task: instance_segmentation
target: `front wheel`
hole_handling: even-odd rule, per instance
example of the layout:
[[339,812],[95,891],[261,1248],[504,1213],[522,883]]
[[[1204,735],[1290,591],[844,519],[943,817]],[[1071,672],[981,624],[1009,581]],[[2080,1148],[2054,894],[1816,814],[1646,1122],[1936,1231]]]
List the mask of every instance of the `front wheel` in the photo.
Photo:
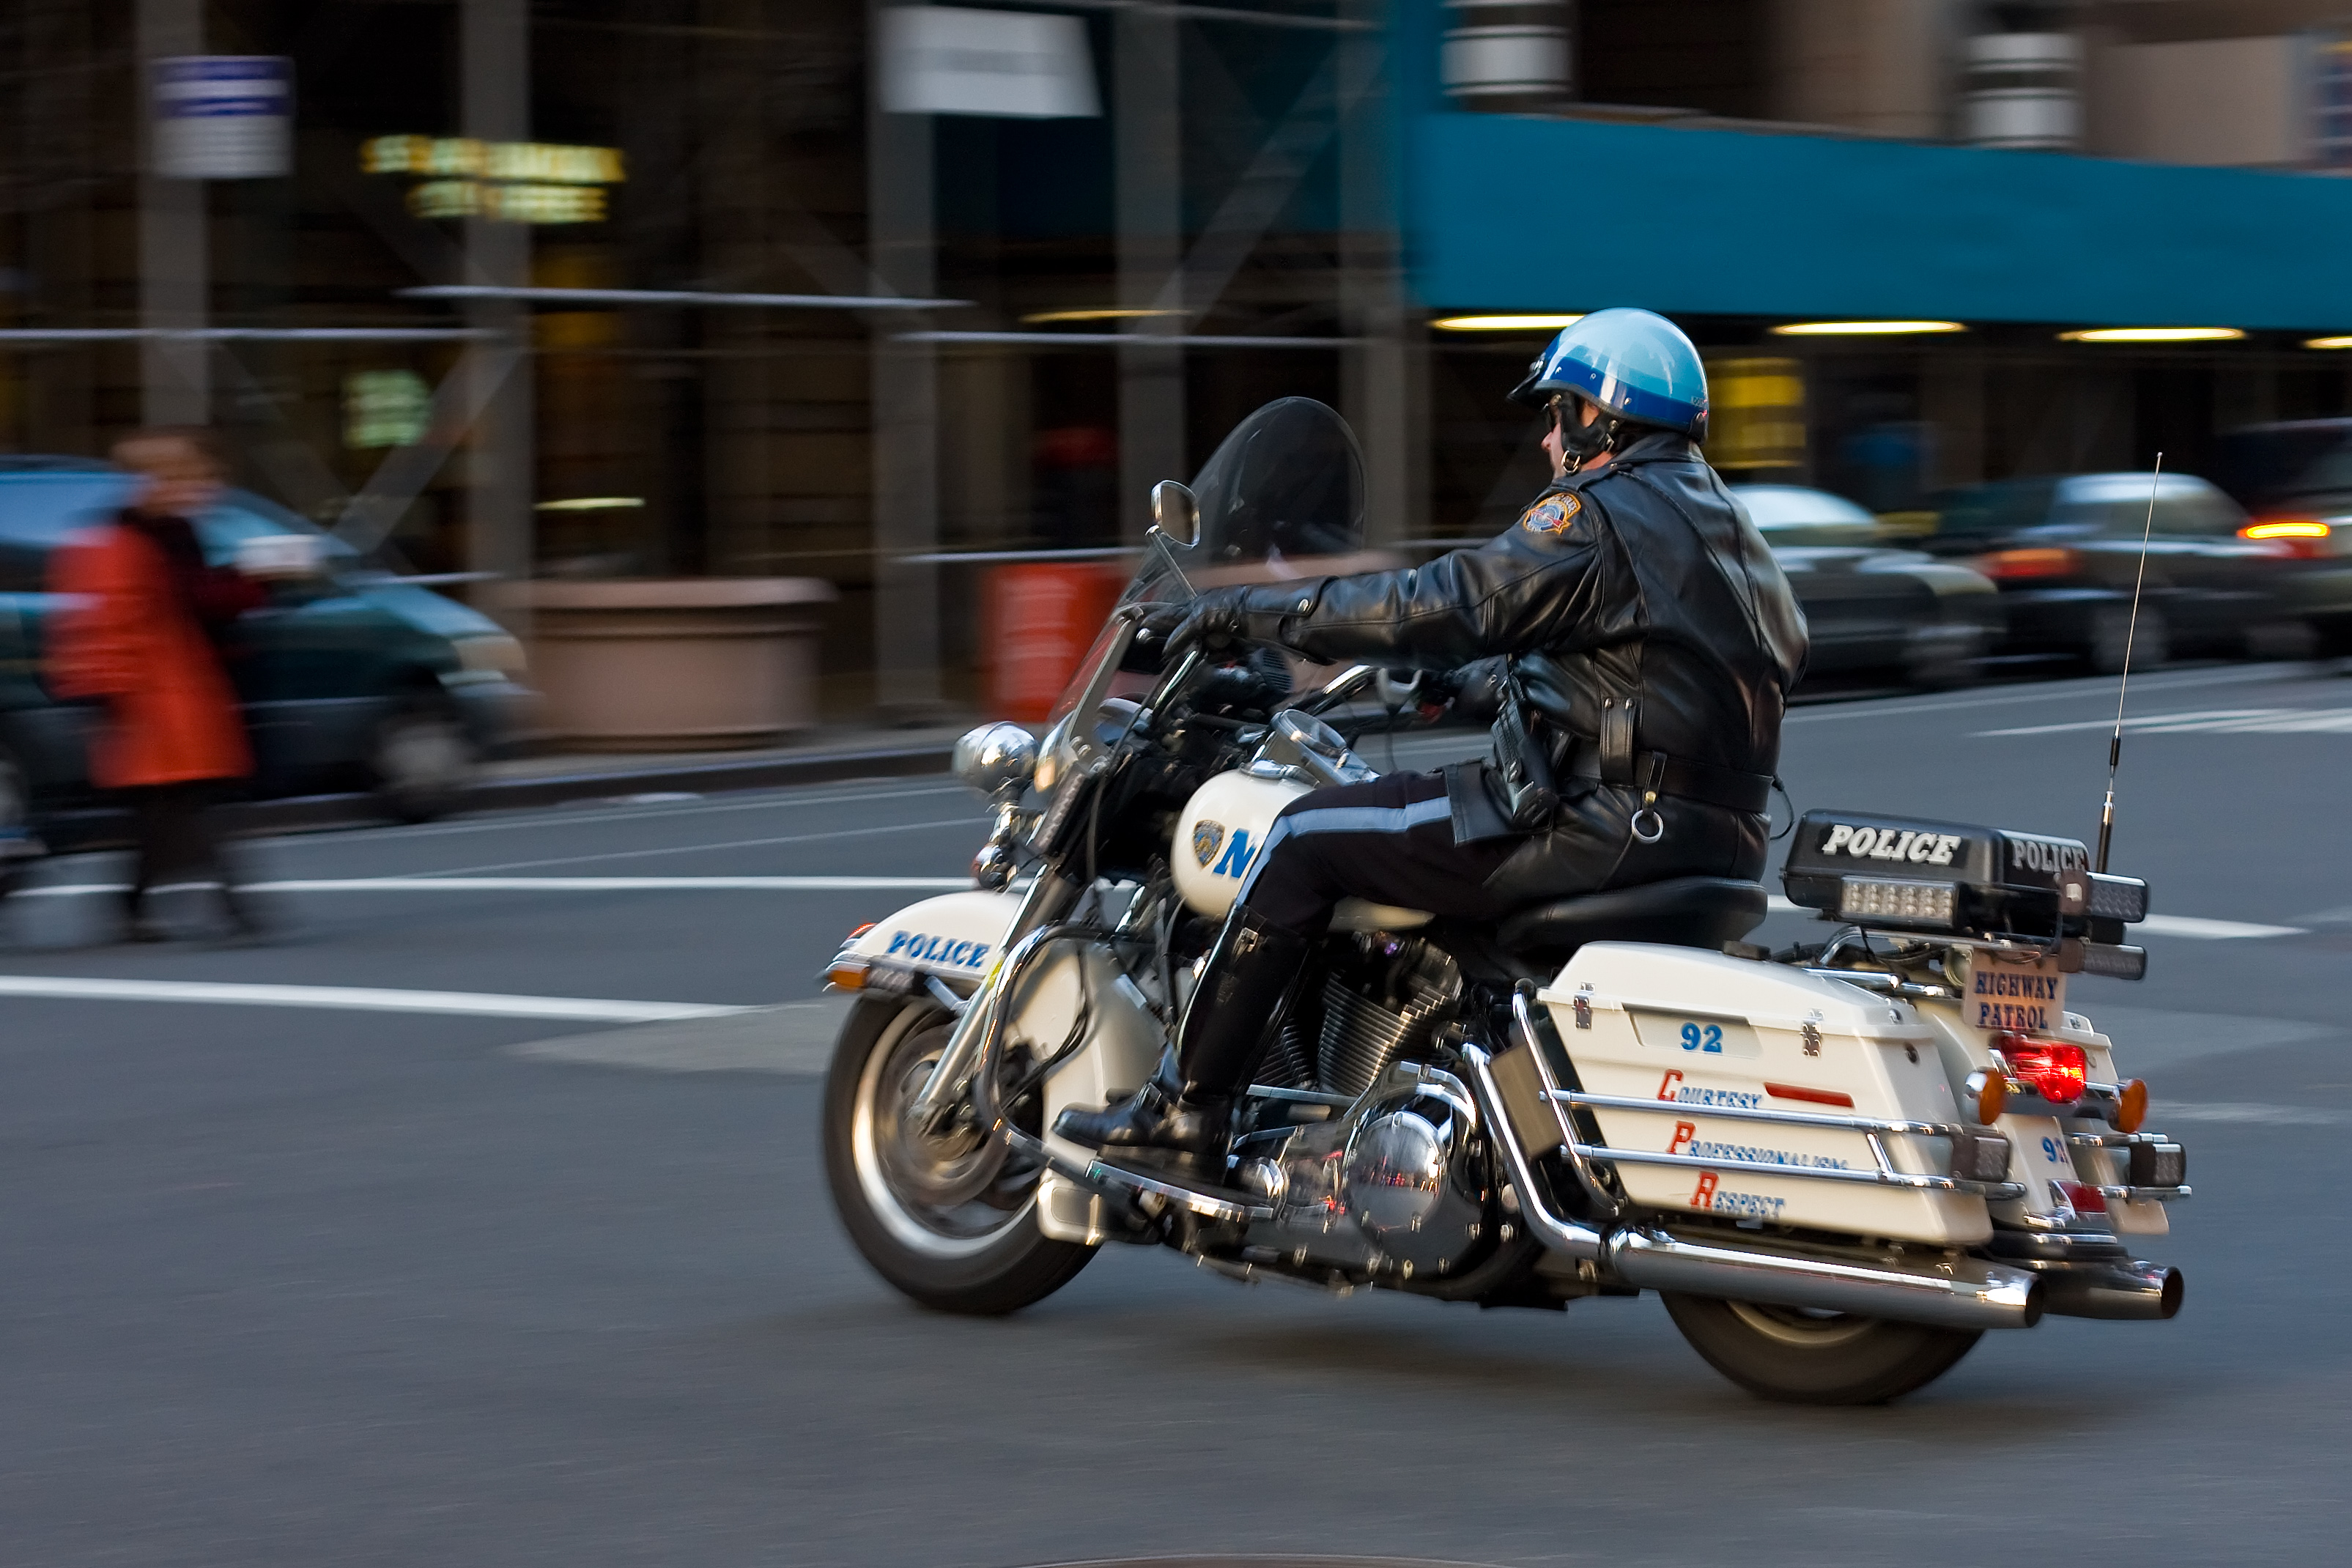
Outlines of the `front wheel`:
[[1666,1310],[1685,1339],[1716,1370],[1751,1394],[1778,1402],[1827,1405],[1882,1404],[1921,1387],[1943,1374],[1974,1346],[1982,1331],[1965,1331],[1794,1308],[1662,1292]]
[[908,1297],[938,1310],[977,1316],[1014,1312],[1055,1292],[1092,1259],[1094,1247],[1049,1238],[1039,1231],[1034,1213],[1040,1169],[1011,1160],[1004,1145],[964,1126],[929,1134],[909,1124],[903,1110],[927,1080],[951,1033],[953,1017],[927,998],[861,998],[845,1024],[828,1075],[824,1104],[826,1175],[835,1207],[856,1247],[878,1273]]

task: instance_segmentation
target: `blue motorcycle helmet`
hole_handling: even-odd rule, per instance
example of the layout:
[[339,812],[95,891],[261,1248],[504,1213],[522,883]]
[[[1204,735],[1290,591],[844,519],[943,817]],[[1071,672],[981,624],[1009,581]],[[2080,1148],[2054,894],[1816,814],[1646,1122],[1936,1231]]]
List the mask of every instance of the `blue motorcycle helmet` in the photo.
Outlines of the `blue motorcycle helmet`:
[[1588,314],[1563,329],[1530,366],[1528,375],[1510,395],[1513,401],[1536,409],[1571,400],[1590,401],[1603,414],[1591,426],[1569,426],[1570,450],[1588,457],[1614,443],[1626,424],[1670,428],[1701,443],[1706,437],[1708,403],[1705,373],[1699,354],[1686,335],[1668,320],[1643,309],[1612,308]]

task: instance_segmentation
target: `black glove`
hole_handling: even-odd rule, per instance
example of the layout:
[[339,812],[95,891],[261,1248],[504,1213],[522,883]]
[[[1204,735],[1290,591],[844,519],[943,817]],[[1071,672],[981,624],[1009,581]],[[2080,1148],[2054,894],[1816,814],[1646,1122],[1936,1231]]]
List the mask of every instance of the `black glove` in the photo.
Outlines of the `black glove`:
[[1246,591],[1236,587],[1208,590],[1188,603],[1153,605],[1145,609],[1139,635],[1162,644],[1166,657],[1173,658],[1196,646],[1209,652],[1223,652],[1245,638],[1246,622],[1244,609]]
[[1508,671],[1508,658],[1498,657],[1474,661],[1441,677],[1438,689],[1449,692],[1453,710],[1457,716],[1474,721],[1493,720],[1501,709],[1501,685]]

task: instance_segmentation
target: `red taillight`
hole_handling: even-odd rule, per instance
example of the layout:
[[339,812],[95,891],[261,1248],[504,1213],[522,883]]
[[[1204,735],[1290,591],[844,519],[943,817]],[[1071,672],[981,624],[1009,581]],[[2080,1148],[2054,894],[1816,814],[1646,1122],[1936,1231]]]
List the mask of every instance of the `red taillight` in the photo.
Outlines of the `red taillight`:
[[2298,559],[2315,559],[2331,553],[2332,527],[2327,522],[2305,519],[2270,519],[2251,523],[2238,531],[2239,538],[2265,544],[2273,553]]
[[1983,574],[1997,581],[2014,581],[2062,577],[2076,574],[2080,560],[2077,551],[2057,547],[2028,547],[1996,551],[1979,559],[1977,567]]
[[2068,1105],[2081,1099],[2087,1084],[2088,1058],[2083,1047],[2064,1043],[2035,1040],[2012,1034],[1997,1035],[1992,1041],[2011,1076],[2022,1081],[2048,1103]]
[[2078,1213],[2103,1214],[2106,1212],[2105,1197],[2097,1187],[2073,1181],[2059,1181],[2053,1184],[2065,1196],[2069,1203]]
[[858,925],[852,930],[845,940],[845,942],[854,942],[874,929],[878,922],[869,921]]

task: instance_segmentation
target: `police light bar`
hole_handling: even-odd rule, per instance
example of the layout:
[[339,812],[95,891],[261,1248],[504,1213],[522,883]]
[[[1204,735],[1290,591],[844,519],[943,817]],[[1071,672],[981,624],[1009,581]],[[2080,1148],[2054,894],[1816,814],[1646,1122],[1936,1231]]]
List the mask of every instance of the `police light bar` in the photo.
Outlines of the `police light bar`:
[[2051,943],[2068,938],[2120,944],[2123,923],[2145,917],[2147,885],[2133,879],[2093,874],[2088,848],[2078,840],[1968,825],[1841,811],[1806,813],[1796,826],[1782,875],[1790,901],[1849,921]]
[[1924,927],[1950,931],[1955,921],[1957,885],[1953,883],[1845,876],[1840,879],[1839,917],[1849,921]]

